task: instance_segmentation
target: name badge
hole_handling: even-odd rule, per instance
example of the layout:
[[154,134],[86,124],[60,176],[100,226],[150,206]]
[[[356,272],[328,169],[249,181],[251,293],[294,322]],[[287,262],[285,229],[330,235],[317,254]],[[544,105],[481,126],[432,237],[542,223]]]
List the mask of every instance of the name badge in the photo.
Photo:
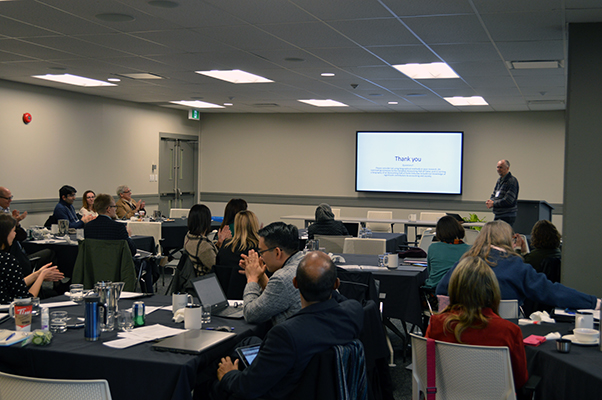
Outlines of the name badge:
[[498,191],[496,191],[495,197],[499,197],[500,193],[499,189]]

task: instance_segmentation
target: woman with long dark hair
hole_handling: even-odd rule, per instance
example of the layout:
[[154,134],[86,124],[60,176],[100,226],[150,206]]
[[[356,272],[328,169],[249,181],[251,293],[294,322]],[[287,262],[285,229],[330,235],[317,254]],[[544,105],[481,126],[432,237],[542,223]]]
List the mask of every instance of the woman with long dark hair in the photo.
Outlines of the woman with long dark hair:
[[207,237],[211,230],[211,213],[208,207],[202,204],[196,204],[190,209],[188,217],[188,232],[185,238],[184,247],[194,266],[197,276],[204,275],[210,272],[216,261],[217,249],[213,242]]

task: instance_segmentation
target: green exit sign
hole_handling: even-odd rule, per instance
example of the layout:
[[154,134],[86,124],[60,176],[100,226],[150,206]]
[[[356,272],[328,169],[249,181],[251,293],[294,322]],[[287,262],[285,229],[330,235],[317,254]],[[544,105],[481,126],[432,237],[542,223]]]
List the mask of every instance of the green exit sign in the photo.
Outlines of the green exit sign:
[[190,109],[188,115],[188,119],[193,120],[200,120],[200,111],[195,109]]

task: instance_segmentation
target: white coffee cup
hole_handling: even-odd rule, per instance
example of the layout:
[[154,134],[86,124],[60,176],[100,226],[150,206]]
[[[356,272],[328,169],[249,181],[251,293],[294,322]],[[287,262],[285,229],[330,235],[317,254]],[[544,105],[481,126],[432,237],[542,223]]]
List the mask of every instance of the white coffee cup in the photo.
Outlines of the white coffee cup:
[[593,313],[585,311],[583,312],[578,311],[576,314],[575,319],[575,329],[580,328],[593,329],[594,325],[594,322]]
[[185,309],[184,319],[185,323],[185,329],[201,329],[201,321],[202,307],[197,304],[188,304]]
[[399,262],[399,258],[397,254],[385,254],[383,260],[383,264],[389,269],[394,270],[398,268]]
[[184,294],[183,294],[176,293],[172,294],[172,310],[174,314],[178,310],[186,307],[188,303],[192,303],[192,296],[188,294],[184,293]]
[[409,214],[408,216],[408,220],[411,221],[416,221],[417,219],[417,214]]

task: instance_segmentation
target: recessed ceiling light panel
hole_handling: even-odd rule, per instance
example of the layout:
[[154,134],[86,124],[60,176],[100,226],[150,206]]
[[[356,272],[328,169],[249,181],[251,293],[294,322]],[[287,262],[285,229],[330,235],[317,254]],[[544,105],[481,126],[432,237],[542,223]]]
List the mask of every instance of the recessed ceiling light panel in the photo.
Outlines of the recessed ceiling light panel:
[[329,99],[323,100],[311,99],[307,99],[305,100],[299,100],[297,101],[302,102],[313,106],[320,107],[347,107],[349,106],[345,104],[334,100]]
[[181,100],[183,101],[170,101],[170,103],[181,105],[183,105],[187,107],[196,108],[224,108],[226,107],[215,104],[201,101],[198,100],[194,101],[187,101]]
[[227,70],[195,71],[196,73],[218,79],[233,83],[239,84],[244,83],[269,83],[273,82],[272,80],[240,70],[236,69],[237,70]]
[[332,77],[336,75],[333,73],[321,73],[321,76],[326,77]]
[[103,21],[108,22],[129,22],[135,20],[133,16],[125,14],[113,13],[101,13],[103,14],[99,14],[95,15],[96,18]]
[[436,63],[418,64],[416,63],[393,65],[393,67],[407,76],[413,79],[439,79],[460,78],[446,63],[438,62]]
[[68,74],[52,75],[54,74],[48,74],[44,75],[35,75],[31,77],[62,83],[74,85],[79,86],[87,87],[110,86],[118,86],[112,83],[106,82],[84,77]]
[[562,68],[564,63],[561,61],[554,60],[552,61],[511,61],[506,63],[510,69],[551,69]]
[[465,97],[459,96],[453,97],[445,97],[444,99],[454,106],[479,106],[488,105],[488,103],[480,96]]

